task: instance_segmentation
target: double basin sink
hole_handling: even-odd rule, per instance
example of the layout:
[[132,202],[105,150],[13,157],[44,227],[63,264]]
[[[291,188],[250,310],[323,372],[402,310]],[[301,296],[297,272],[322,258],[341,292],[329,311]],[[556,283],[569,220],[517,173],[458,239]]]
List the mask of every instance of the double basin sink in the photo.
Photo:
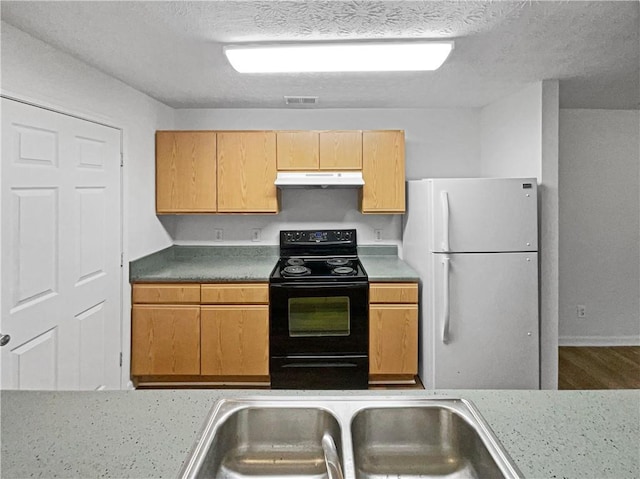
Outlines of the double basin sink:
[[322,396],[318,397],[222,400],[215,404],[204,427],[180,473],[180,478],[288,478],[342,479],[405,478],[517,478],[522,476],[476,408],[464,399],[391,398]]

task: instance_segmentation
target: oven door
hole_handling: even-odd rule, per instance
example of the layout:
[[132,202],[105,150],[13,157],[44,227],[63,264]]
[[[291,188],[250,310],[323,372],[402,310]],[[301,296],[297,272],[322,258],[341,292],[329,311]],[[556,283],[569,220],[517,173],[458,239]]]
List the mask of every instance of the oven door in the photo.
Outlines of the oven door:
[[287,283],[270,285],[270,348],[272,357],[280,357],[318,355],[334,356],[338,354],[355,355],[368,355],[368,282],[360,283]]

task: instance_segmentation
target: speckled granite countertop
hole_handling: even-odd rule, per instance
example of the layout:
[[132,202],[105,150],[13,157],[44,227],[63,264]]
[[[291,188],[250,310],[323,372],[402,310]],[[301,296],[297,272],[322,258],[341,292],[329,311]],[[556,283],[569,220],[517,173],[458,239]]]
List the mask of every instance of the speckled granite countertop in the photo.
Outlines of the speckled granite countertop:
[[[279,250],[277,246],[173,246],[139,259],[130,263],[130,282],[266,282],[279,257]],[[371,281],[418,281],[418,274],[404,262],[398,258],[396,246],[364,246],[359,249],[359,256]]]
[[[48,477],[172,478],[176,476],[214,402],[219,398],[280,395],[328,395],[332,392],[286,391],[186,390],[82,392],[31,392],[1,391],[2,478]],[[401,395],[427,397],[433,394],[467,398],[475,404],[524,475],[529,478],[640,478],[640,391],[428,391],[406,390]],[[391,396],[389,391],[358,391],[358,395]],[[333,391],[336,395],[351,395],[357,392]]]
[[259,282],[266,282],[279,257],[278,246],[173,246],[166,249],[134,261],[130,263],[130,282],[232,282],[236,281]]
[[359,248],[359,257],[371,282],[418,282],[419,278],[418,273],[414,270],[405,262],[398,257],[396,246],[364,246]]

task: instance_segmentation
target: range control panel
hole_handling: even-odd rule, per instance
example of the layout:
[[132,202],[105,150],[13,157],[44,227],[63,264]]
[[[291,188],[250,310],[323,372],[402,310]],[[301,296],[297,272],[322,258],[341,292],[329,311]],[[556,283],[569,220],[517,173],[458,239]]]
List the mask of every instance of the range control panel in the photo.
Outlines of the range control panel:
[[280,236],[281,244],[292,243],[355,243],[356,234],[355,230],[298,230],[294,231],[281,231]]

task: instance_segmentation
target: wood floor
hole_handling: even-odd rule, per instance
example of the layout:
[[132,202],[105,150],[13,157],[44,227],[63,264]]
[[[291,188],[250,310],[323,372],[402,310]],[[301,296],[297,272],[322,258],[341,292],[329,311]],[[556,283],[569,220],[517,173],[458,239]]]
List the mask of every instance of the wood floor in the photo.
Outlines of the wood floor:
[[640,347],[636,346],[612,347],[572,347],[564,346],[559,348],[559,374],[558,385],[560,390],[593,389],[640,389]]

